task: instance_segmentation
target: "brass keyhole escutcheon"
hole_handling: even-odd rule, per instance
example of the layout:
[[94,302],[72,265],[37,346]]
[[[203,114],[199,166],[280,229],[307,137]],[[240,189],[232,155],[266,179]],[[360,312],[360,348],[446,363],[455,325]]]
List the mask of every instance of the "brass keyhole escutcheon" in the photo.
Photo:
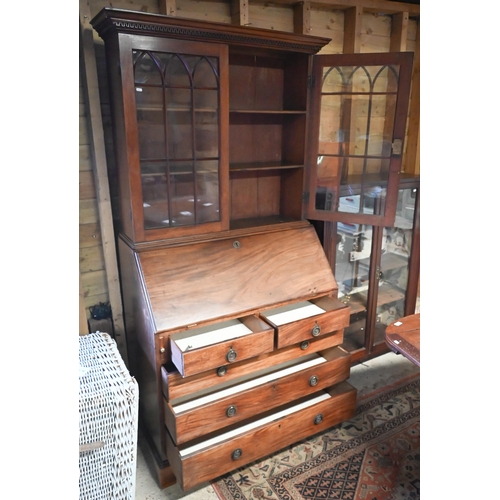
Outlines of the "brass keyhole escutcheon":
[[312,334],[312,336],[316,337],[320,335],[321,331],[321,327],[319,326],[317,322],[316,322],[311,332]]
[[232,417],[237,414],[237,410],[235,406],[229,406],[226,411],[227,418],[228,417]]
[[216,372],[219,377],[220,377],[224,376],[227,372],[227,368],[224,366],[222,366],[218,368]]
[[315,418],[314,420],[314,424],[316,425],[320,424],[323,420],[323,416],[322,414],[318,414]]
[[309,342],[307,341],[303,341],[300,345],[301,350],[306,350],[309,346]]
[[237,357],[237,353],[231,347],[228,353],[227,352],[226,358],[228,362],[233,362],[235,361]]
[[318,377],[314,375],[313,377],[312,375],[309,381],[310,386],[314,387],[315,386],[318,384]]
[[240,458],[242,455],[242,451],[241,449],[237,449],[233,451],[231,456],[232,460],[236,460]]

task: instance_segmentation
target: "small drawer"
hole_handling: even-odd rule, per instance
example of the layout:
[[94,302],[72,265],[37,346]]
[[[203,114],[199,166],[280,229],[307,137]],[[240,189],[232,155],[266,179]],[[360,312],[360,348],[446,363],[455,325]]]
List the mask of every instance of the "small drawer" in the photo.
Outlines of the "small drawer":
[[277,365],[229,383],[222,383],[208,391],[201,391],[190,396],[169,402],[164,398],[165,423],[175,444],[181,444],[231,425],[331,386],[336,383],[346,380],[349,376],[351,355],[339,346],[325,351],[304,356],[298,359]]
[[261,370],[267,369],[282,363],[288,362],[312,353],[322,351],[343,343],[343,329],[314,339],[309,340],[278,350],[245,360],[222,366],[184,379],[174,365],[170,362],[163,365],[161,371],[163,393],[169,401],[191,395],[196,392],[202,391],[212,388],[216,385],[236,380]]
[[272,351],[274,347],[274,329],[255,315],[252,315],[206,326],[195,328],[174,334],[170,336],[171,359],[181,375],[187,377],[242,360]]
[[167,456],[172,469],[181,488],[186,491],[206,481],[214,479],[226,473],[335,425],[353,416],[356,402],[356,389],[345,381],[335,386],[263,415],[256,419],[233,426],[221,433],[183,445],[176,446],[167,431]]
[[261,317],[277,330],[277,349],[306,340],[310,340],[337,330],[341,330],[349,325],[350,309],[347,305],[329,296],[296,303],[266,311],[261,313]]

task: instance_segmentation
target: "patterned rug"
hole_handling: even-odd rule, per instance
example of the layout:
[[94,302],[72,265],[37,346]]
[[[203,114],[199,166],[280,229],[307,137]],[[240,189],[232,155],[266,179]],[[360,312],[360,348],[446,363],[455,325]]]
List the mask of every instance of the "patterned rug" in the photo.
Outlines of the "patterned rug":
[[352,500],[415,500],[420,498],[420,437],[419,378],[413,378],[357,401],[356,415],[351,419],[265,459],[248,465],[222,477],[212,485],[221,500],[322,500],[329,499]]

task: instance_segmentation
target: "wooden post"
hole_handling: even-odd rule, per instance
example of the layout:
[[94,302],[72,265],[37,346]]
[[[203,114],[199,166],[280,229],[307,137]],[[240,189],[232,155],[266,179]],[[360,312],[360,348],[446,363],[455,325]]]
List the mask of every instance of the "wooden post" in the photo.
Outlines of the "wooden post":
[[293,9],[294,17],[294,33],[301,34],[307,34],[311,31],[310,20],[310,16],[311,2],[306,1],[304,2],[300,2],[294,5],[294,11]]
[[345,10],[344,15],[344,32],[343,53],[359,53],[361,45],[361,33],[363,9],[362,7],[356,6]]
[[420,174],[419,151],[420,108],[420,51],[419,47],[420,33],[420,22],[417,25],[417,36],[414,57],[414,62],[410,100],[410,106],[408,126],[408,134],[406,150],[406,155],[403,161],[403,172],[418,175]]
[[232,24],[244,26],[250,25],[249,18],[249,11],[248,0],[231,0],[231,20]]
[[112,216],[105,150],[104,135],[100,105],[100,101],[92,26],[90,24],[91,18],[89,0],[80,0],[80,41],[81,59],[84,71],[83,83],[86,94],[87,118],[92,158],[92,162],[99,217],[108,289],[114,327],[114,331],[117,347],[124,361],[128,365],[127,349],[123,316],[123,311]]
[[159,0],[159,13],[165,15],[172,16],[176,16],[177,7],[176,2],[176,0]]
[[391,33],[390,48],[390,52],[402,52],[406,51],[408,28],[408,24],[409,16],[407,12],[402,12],[392,16]]

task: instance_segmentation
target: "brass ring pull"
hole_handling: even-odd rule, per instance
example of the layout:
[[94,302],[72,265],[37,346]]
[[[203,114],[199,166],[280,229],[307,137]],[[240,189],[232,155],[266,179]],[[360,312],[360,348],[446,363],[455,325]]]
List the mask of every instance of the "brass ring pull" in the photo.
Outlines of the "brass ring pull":
[[236,460],[240,458],[242,455],[242,451],[241,449],[237,449],[233,451],[231,456],[232,460]]
[[319,380],[317,376],[313,375],[309,380],[309,385],[313,387],[317,385]]
[[227,408],[226,413],[227,417],[231,417],[235,415],[236,415],[237,411],[236,407],[232,405]]
[[237,357],[237,353],[231,347],[228,353],[227,352],[226,358],[228,362],[233,362],[235,361]]
[[321,328],[318,324],[317,322],[316,322],[311,332],[313,337],[315,337],[319,336],[321,332]]
[[316,425],[320,424],[323,420],[323,416],[322,414],[318,414],[315,418],[314,420],[314,424]]

